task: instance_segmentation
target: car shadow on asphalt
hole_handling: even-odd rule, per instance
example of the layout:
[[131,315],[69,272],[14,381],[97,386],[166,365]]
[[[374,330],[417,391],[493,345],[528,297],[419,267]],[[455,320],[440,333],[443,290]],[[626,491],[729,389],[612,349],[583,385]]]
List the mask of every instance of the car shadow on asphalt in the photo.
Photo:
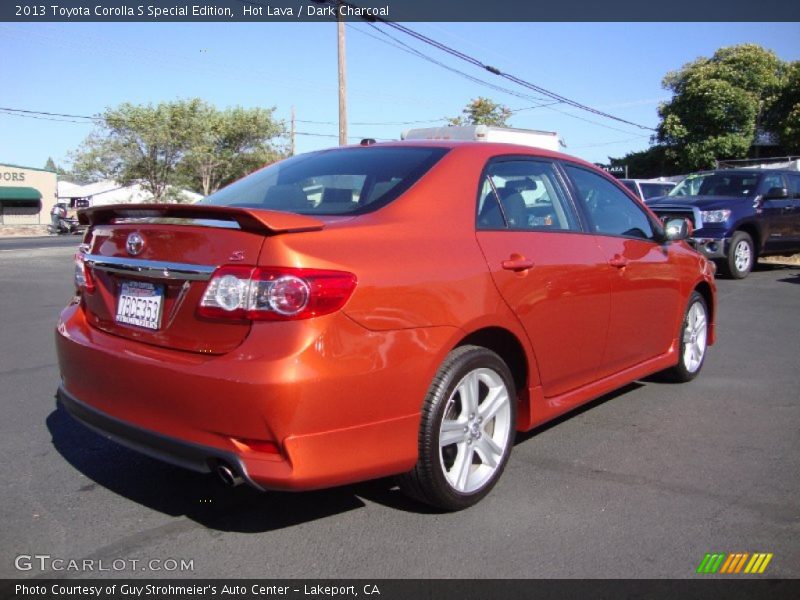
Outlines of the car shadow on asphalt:
[[[72,418],[59,404],[46,420],[54,448],[70,465],[95,483],[82,486],[79,491],[90,493],[99,485],[119,495],[149,508],[174,517],[184,516],[209,529],[228,532],[259,533],[282,529],[366,507],[365,500],[391,509],[418,514],[438,515],[442,511],[413,500],[400,491],[393,478],[384,478],[351,485],[310,492],[260,492],[244,485],[233,488],[224,486],[215,475],[197,473],[161,462],[128,449],[87,428]],[[567,420],[642,387],[644,383],[634,382],[598,398],[534,429],[516,435],[515,445],[523,443]],[[660,381],[654,375],[644,381]]]
[[436,511],[408,498],[399,491],[391,478],[311,492],[260,492],[244,485],[233,488],[224,486],[215,475],[197,473],[161,462],[128,449],[87,428],[69,415],[59,404],[48,417],[46,423],[55,449],[68,463],[92,482],[78,487],[79,492],[90,494],[100,486],[134,502],[173,517],[184,516],[209,529],[227,532],[260,533],[286,528],[366,507],[365,499],[397,510],[434,515]]
[[776,280],[779,282],[800,284],[800,265],[793,264],[765,262],[761,261],[755,266],[754,271],[759,272],[780,272],[781,274],[785,273],[787,277]]

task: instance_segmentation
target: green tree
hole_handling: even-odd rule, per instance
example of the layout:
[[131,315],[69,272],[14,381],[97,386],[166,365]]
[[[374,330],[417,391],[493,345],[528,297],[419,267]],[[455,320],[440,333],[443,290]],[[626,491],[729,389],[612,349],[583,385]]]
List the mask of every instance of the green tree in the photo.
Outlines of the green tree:
[[125,103],[102,114],[100,130],[93,133],[85,140],[74,161],[75,171],[96,179],[105,178],[114,179],[122,185],[138,183],[153,196],[153,202],[164,202],[168,200],[170,187],[183,183],[177,168],[190,145],[199,116],[206,105],[198,99],[143,105]]
[[620,158],[609,158],[609,165],[613,167],[627,167],[628,177],[633,178],[642,178],[646,179],[681,174],[680,169],[671,158],[667,156],[666,147],[659,145],[654,145],[646,150],[635,152],[631,152]]
[[753,143],[760,120],[769,114],[779,94],[785,64],[772,52],[753,43],[719,49],[711,58],[700,58],[665,76],[662,86],[673,92],[673,98],[659,107],[660,123],[657,134],[658,141],[666,147],[666,156],[684,170],[694,170],[713,166],[716,158],[745,158]]
[[800,153],[800,60],[787,64],[782,76],[779,91],[775,100],[765,118],[765,125],[767,129],[777,134],[785,152],[791,154]]
[[56,172],[58,170],[56,165],[52,157],[48,157],[48,158],[44,166],[44,169],[49,171]]
[[285,134],[285,124],[274,119],[274,107],[269,109],[246,109],[239,107],[219,111],[206,106],[196,128],[193,140],[180,167],[195,190],[207,195],[263,165],[273,162],[286,154],[283,148],[273,143],[273,139]]
[[461,116],[449,119],[449,125],[453,126],[466,125],[484,125],[505,127],[512,114],[511,110],[506,106],[502,105],[484,97],[478,97],[470,102],[463,110]]
[[74,157],[74,171],[84,179],[112,179],[123,185],[137,183],[153,195],[153,202],[180,201],[178,187],[189,186],[207,193],[225,182],[242,175],[256,166],[258,161],[266,162],[279,152],[269,143],[271,139],[283,132],[283,126],[273,120],[273,109],[247,109],[238,108],[220,111],[201,100],[196,98],[148,105],[123,104],[102,113],[100,127],[88,137]]

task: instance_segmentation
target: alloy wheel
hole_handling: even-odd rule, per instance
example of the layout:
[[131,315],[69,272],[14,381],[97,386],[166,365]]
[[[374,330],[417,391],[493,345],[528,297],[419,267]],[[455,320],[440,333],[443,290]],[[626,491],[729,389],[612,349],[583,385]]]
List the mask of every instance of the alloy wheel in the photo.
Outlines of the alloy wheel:
[[489,368],[477,368],[467,373],[456,386],[446,405],[439,432],[439,453],[440,465],[445,478],[454,491],[464,494],[475,492],[491,481],[502,460],[508,445],[511,441],[511,403],[508,389],[499,374]]

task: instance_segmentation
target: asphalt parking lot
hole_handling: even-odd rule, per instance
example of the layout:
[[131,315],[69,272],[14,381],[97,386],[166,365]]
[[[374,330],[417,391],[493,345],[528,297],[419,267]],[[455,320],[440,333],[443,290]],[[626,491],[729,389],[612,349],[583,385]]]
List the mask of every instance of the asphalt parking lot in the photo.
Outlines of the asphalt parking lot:
[[[455,514],[437,514],[404,498],[387,479],[309,494],[258,493],[245,488],[226,489],[214,478],[177,469],[126,450],[82,427],[54,405],[58,374],[52,339],[56,317],[72,293],[71,244],[78,239],[0,242],[0,405],[0,451],[5,458],[0,465],[0,577],[90,577],[103,576],[311,578],[522,578],[691,577],[707,552],[773,552],[766,576],[800,578],[800,267],[763,265],[743,282],[719,281],[718,345],[711,347],[703,373],[691,384],[677,385],[648,381],[636,383],[550,425],[520,437],[504,477],[492,494],[474,508]],[[29,571],[14,567],[19,555],[42,555],[69,560],[125,561],[125,569],[101,572],[49,571],[34,563]],[[142,564],[169,559],[191,561],[192,571],[142,571]]]

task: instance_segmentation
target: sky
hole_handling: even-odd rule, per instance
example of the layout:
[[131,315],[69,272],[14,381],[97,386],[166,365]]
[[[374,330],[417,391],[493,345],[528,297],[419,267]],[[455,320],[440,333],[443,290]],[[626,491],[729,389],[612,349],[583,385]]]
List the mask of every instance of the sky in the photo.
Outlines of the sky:
[[[346,37],[349,134],[355,143],[363,137],[398,139],[403,129],[443,125],[445,117],[456,117],[471,99],[484,95],[515,110],[510,126],[558,132],[566,143],[566,152],[596,163],[648,148],[651,129],[658,125],[657,107],[670,96],[660,85],[665,74],[701,56],[711,56],[718,47],[754,42],[774,51],[783,60],[800,60],[800,23],[406,23],[408,27],[522,79],[645,127],[637,128],[562,105],[530,108],[543,102],[489,89],[403,50],[398,41],[465,73],[525,94],[536,95],[380,25],[377,30],[364,23],[348,23]],[[0,107],[79,115],[96,115],[123,102],[150,103],[197,97],[217,106],[275,107],[275,117],[288,121],[295,106],[298,153],[338,145],[338,113],[336,27],[334,23],[286,23],[0,23]],[[41,168],[50,156],[61,166],[69,166],[69,157],[93,129],[90,124],[12,116],[0,111],[0,162]]]

